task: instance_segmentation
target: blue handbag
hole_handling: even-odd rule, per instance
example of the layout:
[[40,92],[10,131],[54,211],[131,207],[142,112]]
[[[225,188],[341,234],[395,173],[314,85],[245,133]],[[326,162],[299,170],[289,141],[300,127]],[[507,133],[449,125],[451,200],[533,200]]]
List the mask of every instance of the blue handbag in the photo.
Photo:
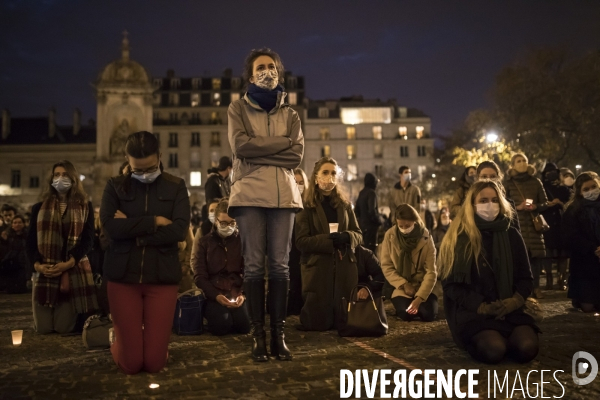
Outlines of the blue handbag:
[[203,333],[203,320],[204,308],[206,300],[204,295],[200,289],[191,289],[178,295],[173,324],[173,331],[179,335],[199,335]]

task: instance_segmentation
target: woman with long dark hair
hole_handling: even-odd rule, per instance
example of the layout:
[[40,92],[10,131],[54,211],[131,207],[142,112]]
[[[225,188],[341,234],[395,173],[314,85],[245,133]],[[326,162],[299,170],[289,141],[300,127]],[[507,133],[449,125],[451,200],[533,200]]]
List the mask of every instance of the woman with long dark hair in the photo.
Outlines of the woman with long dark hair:
[[[286,94],[282,85],[284,81],[284,69],[279,55],[270,49],[251,50],[245,61],[243,75],[248,90],[242,98],[231,103],[228,110],[228,135],[233,157],[233,172],[228,214],[237,221],[240,230],[243,256],[245,263],[244,289],[246,293],[253,330],[252,358],[256,361],[268,361],[264,324],[265,302],[265,271],[269,274],[269,309],[271,325],[271,355],[281,360],[291,360],[292,356],[284,341],[284,332],[289,284],[289,271],[288,260],[295,212],[302,209],[302,199],[292,171],[300,165],[305,145],[298,113],[285,102]],[[266,269],[265,260],[270,264]]]
[[532,292],[533,282],[526,247],[520,234],[509,222],[514,217],[513,211],[497,183],[490,180],[475,182],[467,193],[463,206],[451,224],[442,242],[438,263],[438,271],[444,288],[444,306],[448,325],[454,340],[459,347],[466,348],[473,358],[486,363],[498,363],[507,353],[521,363],[530,362],[539,353],[538,330],[532,317],[523,311],[525,300]]
[[571,258],[568,291],[568,297],[572,299],[574,306],[586,312],[600,312],[600,177],[594,172],[588,171],[580,174],[574,182],[574,194],[571,201],[567,205],[566,211],[563,217],[563,239],[570,253]]
[[135,374],[143,370],[152,373],[159,372],[167,362],[167,350],[175,308],[178,284],[183,276],[178,256],[178,242],[185,240],[190,224],[190,207],[187,189],[184,180],[163,171],[158,141],[152,133],[143,131],[129,135],[125,145],[126,157],[129,163],[127,172],[108,181],[103,194],[100,216],[104,229],[112,240],[110,247],[106,252],[103,273],[108,282],[107,287],[111,313],[114,325],[115,341],[111,347],[112,357],[120,369],[127,374]]
[[41,202],[32,206],[32,214],[27,241],[27,251],[29,259],[36,271],[33,287],[33,313],[35,330],[39,333],[68,333],[74,330],[78,314],[85,314],[98,309],[92,271],[87,255],[93,246],[94,232],[94,210],[84,190],[77,171],[71,162],[64,160],[53,165]]
[[[354,250],[362,242],[362,234],[350,203],[340,187],[341,169],[333,158],[324,157],[316,162],[312,173],[309,178],[308,186],[304,194],[305,207],[296,217],[295,231],[297,248],[301,251],[302,289],[305,302],[300,314],[300,321],[304,330],[315,330],[322,331],[334,328],[337,320],[337,312],[342,297],[348,298],[352,290],[358,283],[358,272]],[[334,232],[330,232],[330,224],[336,224],[337,228]],[[363,293],[357,293],[362,298]]]

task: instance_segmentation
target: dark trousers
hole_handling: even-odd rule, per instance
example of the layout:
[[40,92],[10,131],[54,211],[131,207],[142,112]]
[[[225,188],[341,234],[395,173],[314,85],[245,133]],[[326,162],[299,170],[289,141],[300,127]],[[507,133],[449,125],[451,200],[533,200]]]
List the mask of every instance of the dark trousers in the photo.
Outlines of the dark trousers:
[[421,320],[429,322],[434,320],[437,316],[438,312],[438,300],[436,294],[431,294],[426,301],[421,303],[418,310],[417,314],[408,314],[406,310],[410,305],[414,299],[398,296],[391,299],[392,303],[394,305],[398,317],[405,321],[411,321],[419,316]]
[[250,321],[246,302],[244,302],[240,308],[228,308],[220,304],[214,300],[208,300],[205,307],[204,316],[207,321],[207,330],[214,335],[220,336],[230,333],[238,333],[247,334],[250,330]]

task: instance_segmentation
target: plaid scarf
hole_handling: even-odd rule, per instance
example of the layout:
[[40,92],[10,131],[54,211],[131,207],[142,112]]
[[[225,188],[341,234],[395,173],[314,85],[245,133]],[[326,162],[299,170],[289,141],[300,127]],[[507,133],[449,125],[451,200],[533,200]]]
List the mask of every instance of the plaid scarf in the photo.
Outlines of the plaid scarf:
[[[66,212],[69,213],[70,221],[69,233],[67,239],[67,253],[62,254],[64,243],[62,221],[58,197],[52,197],[44,201],[38,214],[37,225],[38,250],[43,258],[42,263],[53,264],[65,261],[69,250],[77,244],[89,214],[88,204],[82,205],[75,201],[69,200]],[[75,267],[71,268],[62,274],[68,274],[69,286],[68,295],[74,310],[78,313],[85,313],[98,309],[92,272],[88,257],[84,256]],[[52,307],[56,305],[59,295],[61,277],[50,278],[40,274],[35,284],[34,298],[40,305]]]

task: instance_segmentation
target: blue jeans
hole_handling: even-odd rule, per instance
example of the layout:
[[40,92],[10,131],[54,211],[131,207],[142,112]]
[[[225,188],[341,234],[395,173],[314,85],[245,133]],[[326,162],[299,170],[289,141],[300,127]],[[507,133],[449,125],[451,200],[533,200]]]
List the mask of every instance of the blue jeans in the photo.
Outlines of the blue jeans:
[[236,221],[239,227],[242,246],[242,253],[245,265],[245,271],[244,280],[259,280],[265,278],[265,257],[267,257],[269,279],[289,279],[289,254],[291,247],[291,238],[295,215],[295,209],[252,207],[235,207],[230,210],[230,214]]

